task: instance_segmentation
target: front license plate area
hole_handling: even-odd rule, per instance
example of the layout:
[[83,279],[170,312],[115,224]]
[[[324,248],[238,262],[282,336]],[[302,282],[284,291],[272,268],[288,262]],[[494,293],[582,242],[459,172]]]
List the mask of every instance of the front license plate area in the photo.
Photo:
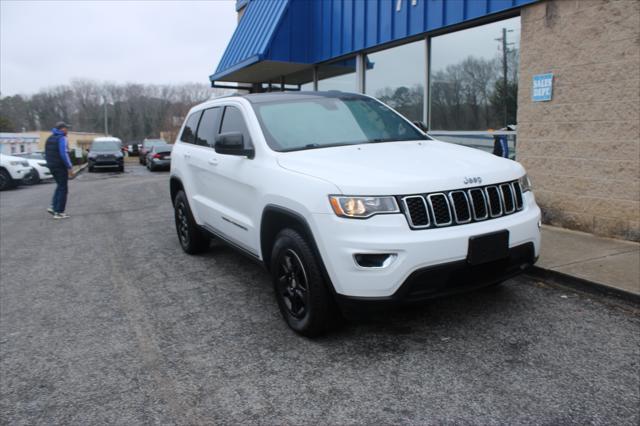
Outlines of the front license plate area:
[[467,262],[471,265],[477,265],[508,258],[509,256],[509,231],[505,230],[492,233],[470,237],[468,249]]

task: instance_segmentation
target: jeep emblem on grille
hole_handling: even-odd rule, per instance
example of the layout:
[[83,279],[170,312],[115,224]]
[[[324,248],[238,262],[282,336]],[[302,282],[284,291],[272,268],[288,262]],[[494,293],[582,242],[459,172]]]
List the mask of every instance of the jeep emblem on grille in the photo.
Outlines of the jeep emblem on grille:
[[472,184],[481,184],[482,182],[482,178],[480,177],[465,177],[463,182],[465,185]]

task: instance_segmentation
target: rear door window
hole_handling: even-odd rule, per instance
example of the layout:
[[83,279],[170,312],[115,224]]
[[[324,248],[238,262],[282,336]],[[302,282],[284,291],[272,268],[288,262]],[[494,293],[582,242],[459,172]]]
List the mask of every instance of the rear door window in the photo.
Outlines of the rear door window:
[[181,142],[191,143],[195,143],[195,137],[199,120],[202,113],[199,111],[194,113],[188,118],[180,138]]
[[197,131],[196,143],[197,145],[213,147],[215,143],[216,129],[218,125],[221,109],[220,107],[214,107],[204,111]]

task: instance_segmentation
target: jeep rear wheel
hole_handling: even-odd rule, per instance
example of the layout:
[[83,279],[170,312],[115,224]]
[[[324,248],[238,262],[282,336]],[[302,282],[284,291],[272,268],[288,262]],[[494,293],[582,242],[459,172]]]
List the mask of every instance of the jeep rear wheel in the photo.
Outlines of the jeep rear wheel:
[[309,337],[317,336],[327,331],[340,320],[340,314],[321,272],[319,263],[307,240],[295,230],[285,229],[278,234],[273,249],[271,260],[271,271],[276,298],[282,315],[290,328],[302,335]]
[[179,191],[176,196],[174,202],[174,212],[176,229],[181,247],[187,254],[196,254],[205,251],[209,246],[210,239],[200,228],[195,221],[189,207],[185,193],[183,191]]

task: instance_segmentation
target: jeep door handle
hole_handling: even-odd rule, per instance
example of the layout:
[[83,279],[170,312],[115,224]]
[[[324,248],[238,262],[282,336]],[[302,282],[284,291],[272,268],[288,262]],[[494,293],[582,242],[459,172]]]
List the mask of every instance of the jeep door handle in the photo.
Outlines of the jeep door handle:
[[183,155],[185,159],[190,159],[191,157],[191,155],[187,153],[184,153]]
[[218,159],[216,158],[211,158],[208,160],[208,164],[213,166],[217,166],[218,164]]

